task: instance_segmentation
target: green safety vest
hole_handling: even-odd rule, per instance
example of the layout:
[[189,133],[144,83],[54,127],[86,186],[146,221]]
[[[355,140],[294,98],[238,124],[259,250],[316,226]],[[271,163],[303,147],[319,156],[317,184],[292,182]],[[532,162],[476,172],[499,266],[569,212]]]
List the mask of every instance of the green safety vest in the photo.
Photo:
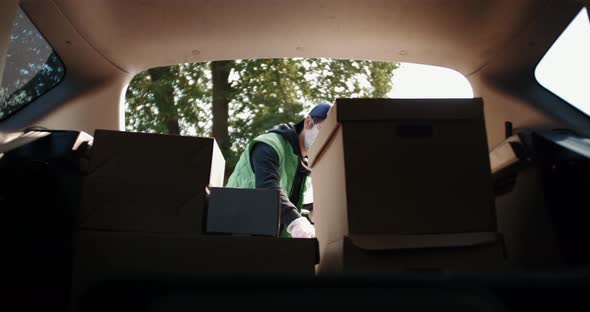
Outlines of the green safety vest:
[[[251,167],[250,158],[251,151],[254,144],[258,142],[265,143],[272,147],[276,152],[279,158],[279,168],[280,184],[284,192],[289,196],[297,170],[299,160],[299,156],[295,153],[287,140],[281,135],[277,133],[266,133],[257,137],[249,144],[241,155],[239,160],[232,174],[229,178],[226,187],[245,188],[255,188],[255,175]],[[308,185],[306,181],[308,177],[305,177],[302,185],[298,203],[294,203],[298,211],[301,212],[303,200],[303,195]],[[290,237],[285,228],[280,233],[280,237]]]

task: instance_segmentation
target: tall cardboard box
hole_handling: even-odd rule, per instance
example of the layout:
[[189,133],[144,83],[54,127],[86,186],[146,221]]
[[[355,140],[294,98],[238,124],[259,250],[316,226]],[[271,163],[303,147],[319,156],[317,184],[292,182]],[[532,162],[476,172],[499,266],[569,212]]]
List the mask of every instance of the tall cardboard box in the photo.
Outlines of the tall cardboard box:
[[[466,233],[496,233],[496,221],[491,173],[483,114],[483,103],[480,98],[470,99],[338,99],[323,124],[321,132],[309,151],[314,185],[314,218],[317,237],[320,243],[320,271],[326,270],[330,256],[324,256],[328,245],[350,238],[363,237],[357,245],[361,247],[371,241],[371,237],[389,237],[377,240],[393,249],[398,248],[389,241],[403,242],[401,249],[429,248],[431,235]],[[454,236],[449,245],[475,245],[472,236]],[[408,244],[407,235],[413,235]]]
[[224,177],[225,161],[214,139],[207,138],[124,132],[105,130],[96,130],[94,137],[94,142],[89,163],[89,173],[84,182],[80,224],[81,229],[90,229],[154,233],[188,233],[201,234],[203,230],[207,186],[222,186]]

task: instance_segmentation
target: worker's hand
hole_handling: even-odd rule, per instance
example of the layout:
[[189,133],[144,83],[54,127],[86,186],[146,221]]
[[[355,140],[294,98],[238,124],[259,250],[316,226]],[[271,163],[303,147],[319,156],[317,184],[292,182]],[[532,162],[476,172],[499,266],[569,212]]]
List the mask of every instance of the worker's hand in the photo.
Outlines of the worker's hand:
[[287,232],[294,238],[315,238],[315,229],[313,225],[309,221],[306,217],[299,217],[289,224],[287,228]]

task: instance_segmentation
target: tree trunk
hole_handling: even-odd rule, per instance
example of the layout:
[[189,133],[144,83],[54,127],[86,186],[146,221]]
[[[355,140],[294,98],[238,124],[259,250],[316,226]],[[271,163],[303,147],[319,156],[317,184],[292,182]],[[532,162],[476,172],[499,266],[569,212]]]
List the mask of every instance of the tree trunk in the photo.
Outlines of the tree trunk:
[[162,122],[165,126],[168,134],[173,134],[180,135],[179,116],[175,103],[173,83],[176,78],[174,73],[171,67],[161,67],[157,68],[153,68],[148,70],[152,83],[151,87],[154,95],[155,104],[159,111],[159,116]]
[[231,146],[228,136],[229,105],[231,94],[231,87],[228,80],[231,69],[233,65],[233,61],[211,61],[212,87],[212,95],[213,99],[212,104],[213,120],[212,135],[217,141],[224,155],[229,155]]

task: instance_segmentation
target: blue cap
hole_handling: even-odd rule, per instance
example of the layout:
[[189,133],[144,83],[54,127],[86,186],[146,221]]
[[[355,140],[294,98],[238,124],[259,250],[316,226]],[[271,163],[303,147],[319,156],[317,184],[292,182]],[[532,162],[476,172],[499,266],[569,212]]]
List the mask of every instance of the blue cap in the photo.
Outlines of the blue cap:
[[310,111],[309,115],[316,118],[325,119],[327,116],[327,114],[331,107],[331,104],[327,103],[321,103],[317,105]]

